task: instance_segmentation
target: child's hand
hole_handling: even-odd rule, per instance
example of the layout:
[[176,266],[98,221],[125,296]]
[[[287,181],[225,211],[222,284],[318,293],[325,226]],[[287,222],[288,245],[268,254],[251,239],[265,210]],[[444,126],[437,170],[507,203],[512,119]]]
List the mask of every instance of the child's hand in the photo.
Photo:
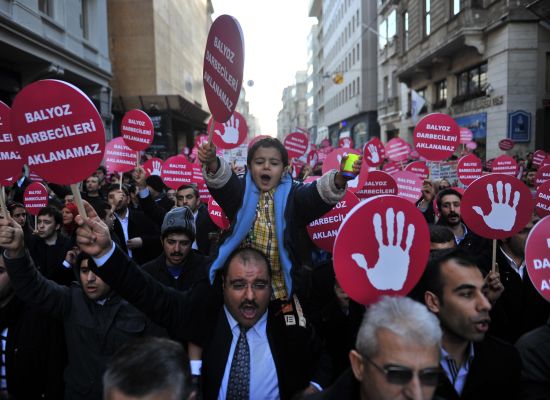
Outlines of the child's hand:
[[198,153],[198,157],[201,164],[206,165],[208,172],[216,173],[218,166],[218,162],[216,154],[216,148],[214,144],[206,142],[202,144],[199,148]]

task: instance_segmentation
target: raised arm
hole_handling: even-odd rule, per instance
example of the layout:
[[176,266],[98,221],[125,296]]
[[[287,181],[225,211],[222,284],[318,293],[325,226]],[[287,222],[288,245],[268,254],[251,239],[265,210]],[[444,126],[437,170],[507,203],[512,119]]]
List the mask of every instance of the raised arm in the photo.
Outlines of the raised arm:
[[5,249],[3,254],[6,267],[12,285],[18,297],[25,302],[37,307],[55,317],[61,319],[69,311],[71,303],[71,289],[60,285],[43,277],[36,268],[29,254],[25,249],[24,240],[24,234],[21,227],[10,216],[0,219],[0,246]]

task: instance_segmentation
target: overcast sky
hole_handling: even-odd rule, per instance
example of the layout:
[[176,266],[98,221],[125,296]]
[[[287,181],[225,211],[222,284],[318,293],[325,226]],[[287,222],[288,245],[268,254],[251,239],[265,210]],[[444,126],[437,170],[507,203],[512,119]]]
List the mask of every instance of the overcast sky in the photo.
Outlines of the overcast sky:
[[[230,14],[240,22],[244,34],[245,52],[245,64],[243,82],[246,92],[246,97],[250,104],[250,112],[259,119],[262,134],[277,135],[277,115],[282,106],[281,98],[284,87],[293,84],[296,71],[307,69],[307,37],[311,27],[317,20],[308,16],[308,10],[309,0],[213,0],[214,18],[222,14]],[[254,87],[249,87],[246,83],[250,80],[254,80]]]

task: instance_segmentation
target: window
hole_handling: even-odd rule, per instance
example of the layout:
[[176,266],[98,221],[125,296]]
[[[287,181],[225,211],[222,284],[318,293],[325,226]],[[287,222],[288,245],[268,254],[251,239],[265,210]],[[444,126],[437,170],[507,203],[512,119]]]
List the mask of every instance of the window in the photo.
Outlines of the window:
[[547,52],[546,55],[546,90],[547,92],[550,91],[550,52]]
[[38,5],[39,11],[45,14],[50,17],[53,17],[53,0],[38,0]]
[[356,82],[355,79],[352,83],[352,91],[354,97],[356,94]]
[[380,49],[382,49],[386,46],[387,42],[387,20],[385,19],[380,23],[379,28],[379,43]]
[[406,10],[403,14],[403,51],[407,51],[409,47],[409,14]]
[[356,13],[356,23],[358,27],[360,23],[359,16],[359,10],[357,10]]
[[388,76],[385,76],[383,79],[383,98],[385,101],[388,97],[389,89],[389,80]]
[[436,103],[434,104],[434,108],[439,108],[444,107],[446,106],[447,96],[447,83],[446,79],[435,83],[436,93]]
[[426,36],[430,35],[431,31],[431,13],[430,15],[431,9],[431,0],[425,0],[424,17],[424,30],[425,36]]
[[465,100],[485,95],[485,89],[487,82],[487,63],[485,63],[457,74],[457,92],[459,99]]
[[387,22],[387,40],[391,42],[393,38],[396,34],[396,11],[395,9],[389,14]]
[[459,12],[460,14],[460,0],[451,0],[452,2],[452,14],[453,16],[458,14]]

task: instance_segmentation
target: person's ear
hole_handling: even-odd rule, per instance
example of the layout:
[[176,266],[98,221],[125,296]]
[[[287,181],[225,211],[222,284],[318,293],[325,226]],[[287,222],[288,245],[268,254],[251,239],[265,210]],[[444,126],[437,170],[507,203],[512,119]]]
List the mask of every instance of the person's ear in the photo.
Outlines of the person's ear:
[[362,355],[357,351],[352,349],[349,353],[349,358],[353,374],[358,381],[362,381],[363,379],[364,368],[363,359]]
[[432,312],[436,314],[439,313],[440,309],[440,301],[438,297],[433,292],[427,291],[424,294],[424,302],[427,308]]

